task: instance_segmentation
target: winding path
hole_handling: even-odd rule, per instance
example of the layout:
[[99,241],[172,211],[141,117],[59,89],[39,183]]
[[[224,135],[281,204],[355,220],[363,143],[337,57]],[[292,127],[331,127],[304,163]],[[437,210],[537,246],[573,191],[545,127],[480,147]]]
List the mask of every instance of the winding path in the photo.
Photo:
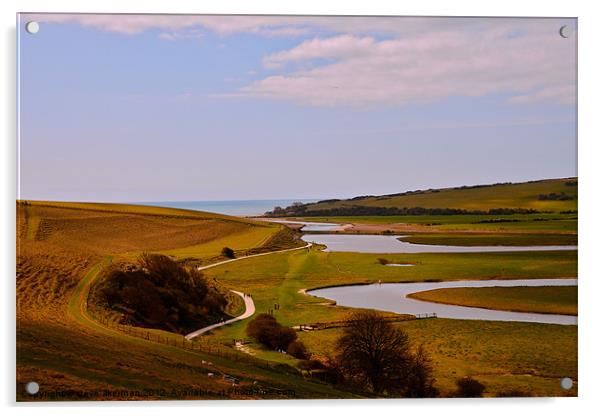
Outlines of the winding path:
[[196,337],[204,333],[216,328],[239,321],[243,320],[251,316],[255,313],[255,306],[252,298],[238,291],[230,290],[235,294],[239,295],[244,300],[246,309],[244,313],[239,316],[232,319],[211,325],[200,329],[188,334],[184,337],[188,340],[191,340]]
[[314,243],[308,242],[307,244],[301,247],[292,248],[276,251],[272,251],[256,254],[244,256],[222,261],[204,266],[200,266],[196,269],[203,270],[211,268],[228,263],[245,259],[262,256],[298,250],[310,248]]
[[[246,309],[244,313],[239,316],[229,320],[218,323],[202,328],[190,333],[185,336],[186,340],[191,340],[196,337],[213,329],[229,324],[246,319],[255,313],[255,306],[252,298],[238,291],[230,290],[234,293],[240,296],[244,300]],[[201,270],[208,269],[220,265],[249,258],[298,250],[310,248],[313,243],[308,243],[307,245],[300,247],[293,248],[277,251],[273,251],[257,254],[245,256],[227,260],[204,266],[201,266],[196,269]]]

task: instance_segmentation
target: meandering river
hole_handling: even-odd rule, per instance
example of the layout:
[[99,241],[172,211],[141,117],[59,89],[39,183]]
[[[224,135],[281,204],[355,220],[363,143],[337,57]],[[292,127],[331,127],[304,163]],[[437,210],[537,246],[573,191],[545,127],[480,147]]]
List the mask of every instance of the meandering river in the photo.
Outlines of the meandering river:
[[[457,253],[484,252],[529,251],[575,250],[578,246],[465,246],[434,245],[426,244],[416,244],[397,239],[404,238],[400,236],[382,235],[338,234],[306,234],[302,236],[303,241],[324,245],[326,246],[325,252],[347,252],[370,253]],[[303,230],[307,230],[304,226]]]
[[[302,241],[326,245],[325,252],[391,253],[455,253],[488,252],[529,251],[577,250],[577,245],[511,246],[457,246],[426,244],[416,244],[403,241],[404,236],[330,233],[324,233],[316,234],[312,233],[302,235]],[[338,223],[328,223],[275,219],[270,219],[270,221],[281,223],[287,223],[304,226],[300,230],[310,232],[331,232],[344,230],[347,225]]]
[[312,290],[307,293],[313,296],[321,297],[336,301],[338,305],[359,308],[367,308],[404,314],[415,314],[436,313],[438,317],[457,319],[509,321],[547,323],[570,325],[577,324],[577,316],[504,311],[442,304],[417,300],[407,297],[408,294],[440,288],[474,287],[555,286],[577,286],[577,279],[529,279],[525,280],[471,280],[436,282],[406,283],[391,283],[344,286]]
[[[392,283],[344,286],[312,290],[308,294],[336,301],[338,305],[360,308],[367,308],[406,314],[429,314],[436,313],[438,317],[458,319],[512,321],[562,324],[567,325],[577,324],[577,316],[503,311],[442,304],[417,300],[407,297],[408,294],[440,288],[534,286],[577,286],[577,279],[527,279],[525,280],[469,280],[438,282],[406,283]],[[458,246],[415,244],[399,240],[400,236],[328,233],[303,234],[303,241],[326,245],[325,252],[390,253],[450,253],[483,252],[528,251],[576,250],[578,246]],[[318,231],[331,232],[344,229],[345,225],[336,223],[328,223],[276,220],[281,223],[292,223],[303,226],[300,230],[312,232]]]

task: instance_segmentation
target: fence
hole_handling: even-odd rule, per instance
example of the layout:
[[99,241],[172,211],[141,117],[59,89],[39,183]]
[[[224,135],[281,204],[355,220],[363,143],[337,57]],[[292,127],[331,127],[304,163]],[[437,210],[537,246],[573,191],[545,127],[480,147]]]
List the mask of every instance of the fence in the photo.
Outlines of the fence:
[[212,356],[249,364],[267,369],[275,369],[280,364],[256,358],[232,351],[227,350],[227,344],[213,340],[205,339],[198,341],[189,341],[182,335],[171,333],[162,333],[156,330],[150,330],[121,324],[105,318],[96,318],[94,320],[109,329],[116,330],[131,336],[152,342],[180,348],[193,352],[197,352],[207,354]]
[[[353,324],[354,320],[339,320],[341,321],[319,322],[305,324],[301,324],[296,327],[300,330],[320,330],[334,328],[347,327]],[[382,317],[386,320],[390,322],[399,322],[413,320],[417,318],[426,318],[424,317],[413,316],[407,315],[402,315],[398,316],[388,316]],[[436,317],[436,313],[432,313]]]

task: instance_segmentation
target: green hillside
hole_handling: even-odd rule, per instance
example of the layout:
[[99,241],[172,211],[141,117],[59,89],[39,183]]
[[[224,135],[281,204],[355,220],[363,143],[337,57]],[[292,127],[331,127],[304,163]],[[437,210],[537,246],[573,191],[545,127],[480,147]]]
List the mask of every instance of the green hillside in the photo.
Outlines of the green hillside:
[[[449,212],[449,214],[482,212],[486,214],[499,209],[525,210],[543,212],[556,212],[577,211],[577,178],[564,178],[518,183],[503,183],[487,185],[466,186],[451,188],[419,190],[379,196],[360,196],[349,199],[335,199],[288,207],[280,211],[276,210],[270,214],[277,216],[327,216],[429,214],[436,214],[433,209],[461,210],[467,212]],[[398,209],[412,209],[417,210],[408,212],[394,211]],[[423,208],[422,212],[413,208]]]

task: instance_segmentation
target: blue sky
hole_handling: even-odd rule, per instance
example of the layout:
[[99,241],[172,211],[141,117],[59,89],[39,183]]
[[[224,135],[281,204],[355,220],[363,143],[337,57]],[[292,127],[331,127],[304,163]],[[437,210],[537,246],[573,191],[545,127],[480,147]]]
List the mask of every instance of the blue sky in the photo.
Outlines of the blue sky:
[[[473,19],[196,16],[21,15],[20,34],[20,198],[28,199],[107,201],[208,200],[341,197],[398,192],[411,189],[576,176],[575,95],[575,36],[565,40],[557,34],[561,25],[576,26],[571,19]],[[40,33],[27,35],[22,25],[32,19],[40,22]]]

